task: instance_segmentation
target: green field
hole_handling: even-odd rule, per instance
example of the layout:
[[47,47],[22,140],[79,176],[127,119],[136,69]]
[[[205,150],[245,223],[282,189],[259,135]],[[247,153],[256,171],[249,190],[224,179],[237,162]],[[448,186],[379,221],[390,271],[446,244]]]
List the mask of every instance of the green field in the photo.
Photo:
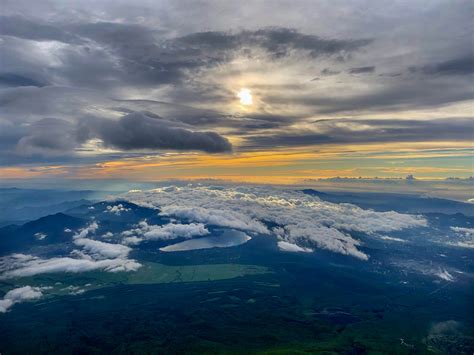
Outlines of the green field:
[[63,295],[70,294],[74,295],[90,290],[119,285],[134,284],[155,284],[178,283],[210,281],[225,280],[239,277],[264,274],[270,272],[268,268],[262,266],[235,264],[215,264],[171,266],[152,262],[146,262],[137,271],[131,272],[113,272],[98,271],[79,273],[54,273],[4,280],[0,284],[0,290],[5,293],[14,288],[29,285],[33,287],[43,287],[44,296]]

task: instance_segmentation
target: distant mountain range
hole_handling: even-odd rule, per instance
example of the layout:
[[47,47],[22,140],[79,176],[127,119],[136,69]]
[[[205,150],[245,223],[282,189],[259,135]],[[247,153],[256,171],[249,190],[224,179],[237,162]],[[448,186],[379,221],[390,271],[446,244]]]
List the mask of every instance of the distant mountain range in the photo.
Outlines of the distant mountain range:
[[325,201],[336,203],[351,203],[365,209],[372,209],[380,212],[393,210],[402,213],[437,213],[452,214],[461,213],[467,216],[474,216],[474,204],[466,203],[457,201],[438,198],[426,197],[412,194],[357,192],[334,192],[328,193],[306,188],[303,192],[309,195],[316,196]]

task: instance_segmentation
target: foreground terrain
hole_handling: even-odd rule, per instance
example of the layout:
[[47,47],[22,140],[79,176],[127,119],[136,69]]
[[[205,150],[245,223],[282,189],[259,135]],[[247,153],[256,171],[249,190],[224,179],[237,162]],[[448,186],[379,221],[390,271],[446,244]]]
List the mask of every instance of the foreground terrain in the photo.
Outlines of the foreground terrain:
[[[20,225],[9,225],[0,229],[0,295],[4,296],[0,303],[0,350],[1,354],[34,353],[201,353],[322,353],[450,353],[471,354],[474,348],[474,324],[472,315],[474,263],[473,234],[474,218],[470,216],[471,205],[444,200],[395,195],[352,195],[320,193],[314,190],[292,191],[213,187],[172,188],[130,193],[112,201],[91,202]],[[419,209],[407,211],[402,199],[410,198]],[[462,212],[446,213],[445,208],[458,208]]]

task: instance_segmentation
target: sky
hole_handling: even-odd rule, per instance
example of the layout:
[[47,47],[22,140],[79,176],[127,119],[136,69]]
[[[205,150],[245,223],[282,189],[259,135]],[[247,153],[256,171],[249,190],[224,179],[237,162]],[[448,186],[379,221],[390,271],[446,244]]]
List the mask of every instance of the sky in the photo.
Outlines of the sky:
[[0,178],[7,180],[61,179],[155,181],[171,179],[220,179],[239,182],[290,183],[333,177],[404,177],[411,174],[420,179],[466,178],[473,175],[473,88],[474,59],[472,17],[474,4],[470,1],[369,1],[365,0],[255,1],[46,1],[0,0]]

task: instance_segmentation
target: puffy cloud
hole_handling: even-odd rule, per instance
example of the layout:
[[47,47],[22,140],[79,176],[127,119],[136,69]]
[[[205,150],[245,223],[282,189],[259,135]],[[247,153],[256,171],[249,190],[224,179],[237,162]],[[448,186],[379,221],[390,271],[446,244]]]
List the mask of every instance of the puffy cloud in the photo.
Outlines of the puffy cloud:
[[121,258],[123,259],[127,257],[131,250],[132,249],[128,247],[120,244],[113,244],[86,238],[82,238],[74,240],[74,244],[82,247],[84,251],[85,251],[96,259],[100,259],[109,258],[107,259]]
[[60,290],[65,291],[69,291],[67,292],[71,295],[78,295],[83,294],[86,290],[79,287],[80,286],[75,286],[71,285],[67,287],[66,287]]
[[31,300],[41,298],[42,296],[41,288],[37,287],[25,286],[8,291],[0,302],[0,313],[4,313],[8,311],[8,309],[16,303],[19,303],[27,300]]
[[122,243],[122,244],[129,245],[136,245],[140,244],[143,240],[143,238],[141,238],[134,236],[130,236],[132,237],[127,237],[123,238]]
[[127,237],[123,241],[124,244],[136,245],[137,244],[144,240],[169,240],[179,238],[191,238],[195,236],[201,236],[209,234],[209,232],[205,225],[201,223],[179,224],[171,223],[164,225],[150,225],[145,221],[141,221],[137,226],[137,228],[122,232],[122,235]]
[[94,221],[92,222],[84,228],[81,229],[78,233],[73,236],[74,239],[78,239],[87,237],[89,234],[93,234],[99,227],[97,223],[97,222]]
[[467,237],[472,236],[474,236],[474,228],[469,228],[453,226],[454,227],[450,227],[450,229],[457,233],[461,235],[463,235]]
[[122,212],[126,212],[131,210],[130,209],[125,207],[121,204],[120,204],[112,206],[108,205],[105,212],[110,213],[116,214],[116,215],[120,216]]
[[277,244],[280,250],[288,252],[310,252],[314,251],[310,248],[307,248],[298,246],[298,245],[283,241],[279,241]]
[[470,228],[453,226],[449,228],[454,231],[459,240],[448,242],[447,244],[454,246],[463,248],[474,249],[474,228]]
[[260,233],[268,233],[268,229],[263,223],[252,218],[246,214],[238,211],[227,210],[223,210],[209,206],[204,207],[198,206],[187,207],[182,205],[170,205],[168,206],[163,206],[162,213],[164,215],[172,215],[187,220],[192,220],[213,225],[252,231]]
[[[48,273],[77,273],[98,270],[102,270],[110,272],[131,271],[135,271],[142,265],[133,260],[123,258],[105,259],[95,260],[89,255],[78,253],[73,253],[79,257],[74,258],[70,257],[56,257],[48,259],[41,258],[30,255],[21,255],[18,259],[18,254],[7,257],[3,257],[0,263],[4,265],[0,269],[0,279],[4,279],[20,277],[25,277]],[[4,266],[9,263],[8,267]]]
[[85,238],[90,234],[95,233],[99,227],[96,222],[92,222],[86,227],[79,231],[79,233],[73,236],[73,241],[75,245],[82,247],[84,251],[88,253],[87,257],[91,257],[94,259],[126,259],[132,248],[119,244],[109,243],[88,238]]
[[[303,248],[320,248],[365,260],[369,257],[358,248],[361,243],[350,235],[350,232],[372,233],[397,231],[407,228],[427,226],[426,220],[421,216],[402,214],[395,212],[377,212],[360,208],[354,205],[329,203],[314,196],[306,195],[300,192],[267,187],[214,187],[189,185],[182,187],[171,186],[147,191],[128,193],[126,198],[135,203],[158,207],[162,215],[178,217],[185,220],[232,228],[250,232],[275,235],[281,241]],[[269,224],[277,226],[270,229]]]
[[32,255],[16,254],[0,258],[0,279],[31,276],[46,273],[53,273],[70,272],[75,273],[96,270],[102,270],[111,272],[128,271],[135,271],[142,265],[136,261],[128,258],[131,248],[121,244],[109,243],[92,239],[88,237],[96,232],[99,227],[96,222],[92,222],[73,236],[73,244],[82,249],[74,249],[69,256],[54,257],[47,259],[40,258]]

